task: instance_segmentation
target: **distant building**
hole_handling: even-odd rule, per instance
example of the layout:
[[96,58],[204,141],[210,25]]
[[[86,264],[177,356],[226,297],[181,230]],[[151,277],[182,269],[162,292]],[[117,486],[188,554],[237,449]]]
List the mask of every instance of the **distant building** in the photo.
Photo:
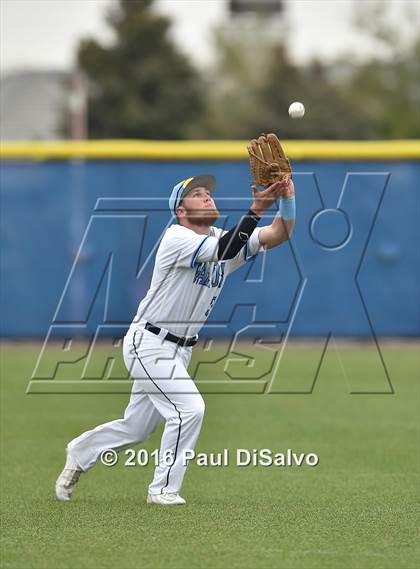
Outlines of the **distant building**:
[[10,73],[0,77],[0,140],[49,140],[63,138],[67,138],[67,133],[66,115],[68,107],[68,95],[70,80],[70,73],[53,71],[39,71],[34,70]]
[[237,16],[235,15],[250,13],[268,16],[274,16],[280,14],[284,8],[284,0],[229,0],[229,10],[232,16]]
[[[263,50],[274,41],[278,41],[285,37],[287,20],[286,19],[286,13],[288,10],[283,0],[229,0],[228,7],[230,18],[226,20],[221,26],[229,36],[240,39],[245,34],[255,36],[259,41],[252,41],[249,46],[250,56],[256,67],[262,63],[258,59],[257,52]],[[264,52],[263,59],[267,56]],[[261,33],[261,29],[264,29],[264,33]]]

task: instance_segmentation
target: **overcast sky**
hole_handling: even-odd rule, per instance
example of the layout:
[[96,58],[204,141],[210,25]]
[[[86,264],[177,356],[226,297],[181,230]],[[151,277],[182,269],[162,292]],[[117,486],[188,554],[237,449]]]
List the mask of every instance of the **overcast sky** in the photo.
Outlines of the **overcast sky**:
[[[104,22],[104,14],[113,0],[0,0],[0,64],[2,73],[19,69],[40,68],[68,69],[73,63],[75,47],[82,36],[93,35],[106,41],[111,37]],[[359,0],[288,0],[285,19],[290,30],[290,48],[297,62],[301,62],[317,54],[328,60],[345,51],[361,58],[377,47],[355,32],[351,24],[355,6]],[[173,18],[172,34],[179,45],[200,63],[211,61],[211,28],[228,20],[226,0],[156,0],[156,8]],[[392,15],[409,35],[418,32],[419,4],[417,0],[382,0],[389,5]],[[411,6],[416,15],[409,24],[402,13]],[[366,4],[369,0],[362,0]]]

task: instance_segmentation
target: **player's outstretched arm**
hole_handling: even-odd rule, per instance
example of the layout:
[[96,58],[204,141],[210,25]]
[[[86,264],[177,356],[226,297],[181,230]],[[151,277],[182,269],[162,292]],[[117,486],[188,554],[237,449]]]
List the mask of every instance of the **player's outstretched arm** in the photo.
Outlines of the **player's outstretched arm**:
[[282,190],[283,192],[280,204],[280,210],[274,219],[271,225],[262,227],[259,233],[259,241],[267,250],[278,246],[289,239],[292,233],[295,222],[296,213],[295,202],[295,191],[293,182],[290,178],[283,182]]
[[252,186],[253,202],[250,209],[237,225],[222,236],[219,241],[218,248],[218,260],[228,260],[234,258],[248,240],[260,220],[262,215],[280,196],[284,194],[284,182],[276,181],[260,192],[256,186]]

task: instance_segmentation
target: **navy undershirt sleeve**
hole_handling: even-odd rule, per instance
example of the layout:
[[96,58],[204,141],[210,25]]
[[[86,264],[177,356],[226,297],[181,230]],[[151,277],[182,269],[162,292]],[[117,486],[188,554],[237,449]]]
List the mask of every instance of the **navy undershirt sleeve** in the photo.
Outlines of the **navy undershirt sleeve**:
[[234,258],[248,240],[259,222],[261,218],[255,214],[251,209],[248,212],[235,227],[230,230],[220,238],[218,246],[218,260],[228,260]]

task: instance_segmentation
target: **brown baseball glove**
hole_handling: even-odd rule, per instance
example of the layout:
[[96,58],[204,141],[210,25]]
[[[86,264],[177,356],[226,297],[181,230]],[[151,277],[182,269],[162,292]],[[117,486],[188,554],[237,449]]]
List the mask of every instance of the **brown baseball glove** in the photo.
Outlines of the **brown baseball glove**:
[[291,178],[292,172],[290,163],[282,148],[281,144],[278,137],[272,133],[267,135],[263,134],[257,139],[253,139],[247,147],[250,161],[251,172],[256,184],[257,185],[266,187],[276,181],[285,179],[287,177]]

